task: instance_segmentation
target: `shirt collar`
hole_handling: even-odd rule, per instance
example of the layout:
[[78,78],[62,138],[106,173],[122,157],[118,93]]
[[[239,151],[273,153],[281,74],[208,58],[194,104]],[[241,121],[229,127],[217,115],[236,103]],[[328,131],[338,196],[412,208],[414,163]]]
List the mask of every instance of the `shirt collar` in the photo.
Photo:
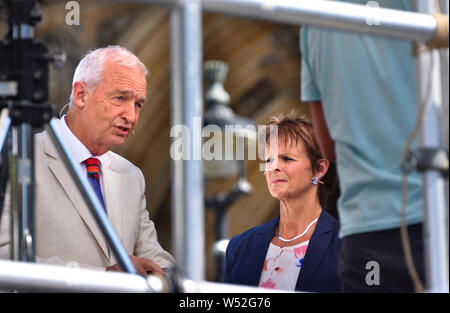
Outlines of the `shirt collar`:
[[65,142],[69,149],[72,156],[77,163],[81,163],[90,157],[94,157],[99,159],[103,166],[109,164],[109,159],[107,156],[108,152],[102,155],[98,156],[93,156],[89,150],[85,146],[73,133],[68,126],[65,120],[66,114],[59,120],[58,127],[59,131],[63,141]]

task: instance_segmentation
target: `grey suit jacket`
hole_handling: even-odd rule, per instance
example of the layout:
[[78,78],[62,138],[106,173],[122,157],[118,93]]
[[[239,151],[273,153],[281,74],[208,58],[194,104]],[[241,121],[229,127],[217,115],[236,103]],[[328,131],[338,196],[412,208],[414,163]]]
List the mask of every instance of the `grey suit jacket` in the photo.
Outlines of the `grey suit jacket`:
[[[35,208],[36,230],[35,235],[36,255],[38,262],[102,269],[117,263],[109,249],[101,232],[72,179],[50,138],[49,133],[45,131],[35,136],[35,155],[36,203]],[[108,217],[128,254],[132,254],[152,260],[164,269],[174,264],[174,258],[161,247],[157,240],[157,236],[155,228],[146,209],[145,188],[145,182],[142,172],[130,162],[113,152],[106,152],[107,162],[102,163],[103,188]],[[4,212],[0,231],[0,257],[5,259],[9,254],[9,198],[5,200]]]

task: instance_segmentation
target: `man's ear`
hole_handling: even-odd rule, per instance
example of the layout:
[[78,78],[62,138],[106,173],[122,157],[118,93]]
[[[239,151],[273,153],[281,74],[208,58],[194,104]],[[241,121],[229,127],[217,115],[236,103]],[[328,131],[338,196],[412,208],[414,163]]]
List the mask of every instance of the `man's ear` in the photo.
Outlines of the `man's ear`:
[[74,105],[81,109],[85,107],[87,96],[87,87],[85,83],[79,81],[74,83],[72,88],[73,98]]

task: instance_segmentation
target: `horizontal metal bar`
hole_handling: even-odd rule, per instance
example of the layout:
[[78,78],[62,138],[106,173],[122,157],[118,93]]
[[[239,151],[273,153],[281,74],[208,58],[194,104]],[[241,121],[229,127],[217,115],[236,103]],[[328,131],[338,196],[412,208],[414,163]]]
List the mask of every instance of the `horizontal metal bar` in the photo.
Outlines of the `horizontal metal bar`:
[[[161,6],[172,7],[180,3],[180,0],[113,0],[115,2],[126,2],[131,3],[146,4],[150,5]],[[189,1],[191,0],[186,0]]]
[[172,6],[189,1],[201,2],[203,10],[211,12],[265,20],[280,23],[284,23],[296,25],[305,25],[374,35],[423,42],[428,42],[433,38],[437,25],[436,19],[432,15],[390,9],[386,8],[332,1],[318,0],[215,0],[129,0],[125,2]]
[[158,292],[157,284],[151,282],[152,279],[157,279],[154,275],[146,281],[145,277],[118,272],[105,272],[93,270],[24,262],[4,261],[0,261],[0,291],[9,291],[13,290],[31,292],[82,292],[139,293]]
[[437,23],[434,17],[428,15],[377,7],[331,1],[288,0],[202,0],[203,10],[219,13],[224,13],[267,20],[275,22],[299,25],[307,25],[361,33],[427,42],[433,38]]
[[[118,272],[104,272],[95,270],[75,268],[43,264],[9,261],[0,260],[0,291],[47,292],[78,292],[121,293],[146,293],[157,292],[155,293],[167,292],[164,286],[167,286],[161,279],[154,275],[149,275],[146,280],[144,277]],[[203,281],[197,281],[181,278],[179,281],[181,292],[192,293],[267,293],[288,292],[286,291],[253,287]]]

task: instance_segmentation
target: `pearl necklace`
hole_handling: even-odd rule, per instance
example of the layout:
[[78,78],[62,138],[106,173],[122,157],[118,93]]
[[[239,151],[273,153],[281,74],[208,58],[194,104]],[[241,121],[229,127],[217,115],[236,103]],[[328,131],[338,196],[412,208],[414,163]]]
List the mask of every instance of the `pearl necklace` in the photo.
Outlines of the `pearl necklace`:
[[277,238],[284,242],[291,242],[305,235],[308,231],[311,226],[318,221],[318,218],[317,218],[309,224],[305,230],[305,231],[298,235],[292,238],[288,239],[286,239],[280,236],[278,233]]

